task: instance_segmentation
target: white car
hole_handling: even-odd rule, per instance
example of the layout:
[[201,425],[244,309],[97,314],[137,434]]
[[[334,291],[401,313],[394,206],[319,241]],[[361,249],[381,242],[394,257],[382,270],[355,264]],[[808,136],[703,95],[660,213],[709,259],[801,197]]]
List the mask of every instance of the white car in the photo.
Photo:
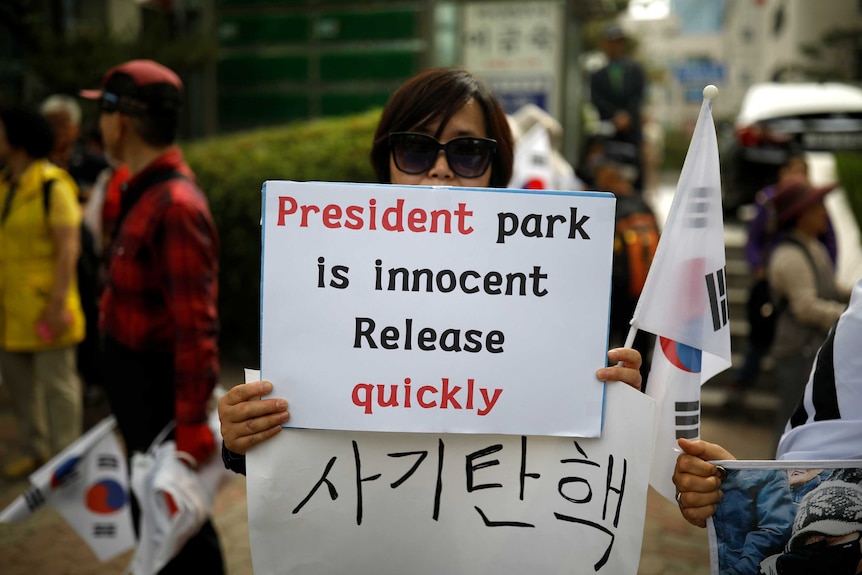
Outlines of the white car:
[[722,158],[724,198],[725,209],[733,211],[741,205],[751,203],[756,191],[776,180],[778,167],[782,165],[790,154],[796,152],[862,150],[862,88],[838,83],[764,83],[753,85],[746,93],[734,125],[734,139],[723,151]]

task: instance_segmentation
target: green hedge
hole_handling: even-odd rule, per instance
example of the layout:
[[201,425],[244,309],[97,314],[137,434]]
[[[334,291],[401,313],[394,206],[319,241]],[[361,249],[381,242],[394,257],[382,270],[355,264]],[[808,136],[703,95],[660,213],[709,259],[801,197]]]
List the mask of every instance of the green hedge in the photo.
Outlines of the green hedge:
[[381,111],[375,110],[361,115],[312,121],[228,135],[183,145],[184,153],[208,197],[221,242],[219,303],[221,324],[221,348],[224,356],[248,365],[257,365],[259,358],[261,211],[261,188],[265,180],[374,182],[375,178],[369,161],[370,146]]

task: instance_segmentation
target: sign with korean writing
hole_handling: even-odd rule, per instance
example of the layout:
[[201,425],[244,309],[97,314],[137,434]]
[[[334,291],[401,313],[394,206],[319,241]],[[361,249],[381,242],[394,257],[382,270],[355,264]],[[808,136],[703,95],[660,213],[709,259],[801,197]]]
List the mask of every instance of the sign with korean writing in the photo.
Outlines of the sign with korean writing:
[[862,460],[825,460],[819,461],[739,461],[716,462],[727,469],[727,478],[721,485],[722,497],[708,523],[711,555],[711,574],[716,575],[755,573],[765,575],[859,573],[862,557]]
[[559,98],[564,42],[563,25],[565,21],[563,2],[473,2],[463,5],[461,19],[462,62],[464,66],[487,81],[503,103],[508,114],[527,103],[533,103],[559,118]]
[[374,433],[287,429],[251,451],[247,456],[249,524],[254,573],[261,574],[341,575],[367,573],[382,575],[438,575],[442,573],[481,575],[522,575],[526,573],[636,575],[641,550],[649,471],[653,442],[654,400],[620,382],[607,387],[607,418],[601,439],[523,436]]
[[264,186],[264,241],[262,303],[262,376],[274,384],[273,396],[289,398],[292,426],[300,428],[451,433],[493,433],[595,437],[600,434],[604,386],[594,378],[596,369],[605,366],[615,198],[611,194],[592,192],[551,192],[270,181]]

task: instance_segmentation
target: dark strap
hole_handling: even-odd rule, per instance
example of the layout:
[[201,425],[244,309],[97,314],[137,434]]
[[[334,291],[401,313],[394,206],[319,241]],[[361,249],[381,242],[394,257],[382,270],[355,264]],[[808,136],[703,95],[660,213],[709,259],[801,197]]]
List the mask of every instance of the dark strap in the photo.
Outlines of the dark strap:
[[160,184],[176,179],[191,180],[188,176],[176,170],[172,169],[157,170],[144,174],[136,184],[134,189],[129,193],[126,188],[121,195],[121,205],[120,212],[115,227],[116,231],[120,229],[123,221],[133,207],[146,191]]
[[55,180],[53,178],[49,178],[43,182],[42,194],[43,198],[43,206],[44,216],[47,223],[48,220],[50,207],[51,197],[51,191]]
[[[819,279],[816,266],[813,257],[806,247],[802,243],[792,236],[786,236],[780,243],[785,243],[795,245],[803,252],[807,259],[815,276],[815,280],[818,284],[818,293],[819,291]],[[789,302],[786,297],[782,296],[781,300],[776,305],[776,317],[781,313],[789,306]]]
[[7,193],[3,207],[2,216],[2,220],[0,220],[4,226],[11,210],[11,205],[18,188],[17,184],[11,184],[8,193]]
[[[51,191],[55,179],[49,178],[43,182],[42,192],[43,212],[47,224],[50,206]],[[11,205],[18,187],[16,183],[16,185],[11,186],[4,203],[2,215],[2,222],[5,224],[11,210]]]
[[786,243],[794,245],[801,249],[811,266],[812,270],[817,278],[817,268],[815,263],[811,254],[805,246],[798,240],[792,236],[788,236],[783,239],[781,243]]

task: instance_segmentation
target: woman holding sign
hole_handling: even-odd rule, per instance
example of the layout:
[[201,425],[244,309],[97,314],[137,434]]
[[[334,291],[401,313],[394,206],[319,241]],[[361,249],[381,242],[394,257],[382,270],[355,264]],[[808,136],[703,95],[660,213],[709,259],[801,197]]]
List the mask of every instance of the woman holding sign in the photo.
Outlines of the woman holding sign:
[[[507,118],[499,103],[488,87],[467,71],[457,68],[438,68],[423,72],[409,80],[396,91],[384,109],[374,137],[371,160],[379,181],[386,184],[503,188],[508,184],[512,172],[514,145]],[[277,398],[249,401],[272,392],[272,384],[260,381],[236,386],[219,400],[219,413],[224,441],[223,458],[227,467],[239,473],[245,473],[245,453],[251,447],[277,434],[289,418],[286,400]],[[609,360],[618,365],[598,370],[597,378],[602,381],[619,380],[639,389],[641,356],[633,349],[615,349],[608,353]]]

